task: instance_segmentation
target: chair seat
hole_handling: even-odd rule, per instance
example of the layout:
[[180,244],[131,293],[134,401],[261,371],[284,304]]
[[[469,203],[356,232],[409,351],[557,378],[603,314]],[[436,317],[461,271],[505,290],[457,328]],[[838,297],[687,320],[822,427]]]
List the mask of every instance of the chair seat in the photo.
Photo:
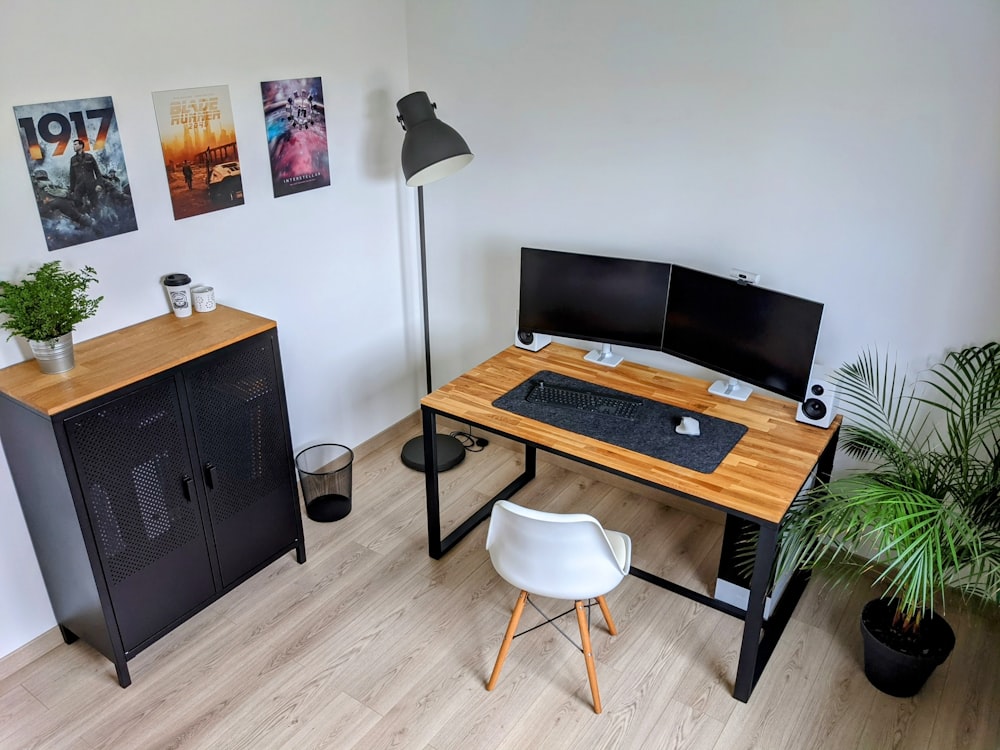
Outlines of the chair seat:
[[515,587],[540,596],[573,601],[601,596],[615,588],[629,571],[631,552],[631,542],[628,536],[619,532],[607,531],[590,515],[578,513],[551,513],[522,507],[506,501],[498,501],[494,506],[487,538],[487,547],[494,567],[500,576]]

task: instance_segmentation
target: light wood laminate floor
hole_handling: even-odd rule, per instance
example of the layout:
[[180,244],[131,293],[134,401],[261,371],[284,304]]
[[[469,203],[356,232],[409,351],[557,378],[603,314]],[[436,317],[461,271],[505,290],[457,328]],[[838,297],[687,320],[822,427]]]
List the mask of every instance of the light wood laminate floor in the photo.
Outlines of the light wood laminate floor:
[[[484,690],[517,592],[495,575],[484,549],[485,523],[440,562],[427,557],[422,475],[403,467],[397,458],[402,439],[416,433],[414,422],[363,445],[354,464],[354,510],[342,521],[322,525],[305,519],[308,562],[299,567],[292,552],[131,660],[132,687],[120,689],[111,663],[84,644],[63,645],[55,629],[0,661],[0,748],[411,748],[426,750],[489,748],[671,748],[696,750],[845,748],[935,750],[1000,748],[1000,624],[995,616],[965,611],[956,600],[946,613],[959,639],[953,654],[914,699],[892,699],[871,687],[862,673],[858,613],[872,591],[830,589],[813,580],[748,704],[731,698],[741,622],[629,576],[608,598],[620,635],[609,636],[598,613],[591,628],[604,713],[594,715],[582,655],[550,626],[516,639],[495,692]],[[636,565],[709,592],[721,538],[721,518],[672,508],[661,494],[595,472],[585,473],[539,453],[539,475],[517,501],[552,510],[584,510],[632,536]],[[521,454],[495,441],[441,478],[445,528],[492,495],[520,471]]]

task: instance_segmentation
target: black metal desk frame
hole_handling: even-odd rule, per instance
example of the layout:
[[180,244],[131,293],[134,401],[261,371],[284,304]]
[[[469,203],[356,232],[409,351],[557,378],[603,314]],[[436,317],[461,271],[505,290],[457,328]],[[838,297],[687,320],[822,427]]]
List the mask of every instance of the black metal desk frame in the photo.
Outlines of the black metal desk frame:
[[[745,610],[631,566],[631,575],[743,620],[744,626],[733,694],[738,701],[747,702],[808,582],[808,574],[800,571],[792,578],[770,619],[764,620],[765,601],[771,582],[771,571],[775,560],[779,525],[756,518],[699,498],[580,458],[473,422],[462,416],[451,414],[422,405],[422,414],[429,554],[434,559],[439,559],[491,514],[492,506],[499,500],[509,499],[536,476],[536,453],[538,449],[662,490],[681,495],[693,501],[744,519],[759,527],[759,538],[749,590],[748,606]],[[523,472],[443,538],[441,532],[439,487],[436,456],[436,418],[438,414],[455,419],[522,444],[525,448]],[[839,435],[839,426],[818,459],[816,481],[829,481]]]

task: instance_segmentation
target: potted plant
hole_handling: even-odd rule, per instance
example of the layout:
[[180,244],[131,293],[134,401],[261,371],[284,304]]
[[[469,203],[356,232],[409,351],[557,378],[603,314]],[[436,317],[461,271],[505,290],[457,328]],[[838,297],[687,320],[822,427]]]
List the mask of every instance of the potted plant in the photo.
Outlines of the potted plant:
[[833,374],[845,417],[840,444],[846,454],[860,460],[865,467],[816,487],[793,506],[781,531],[778,570],[824,567],[833,571],[835,580],[850,581],[874,570],[876,584],[885,586],[883,595],[866,605],[862,614],[866,676],[878,689],[896,696],[914,695],[954,646],[954,633],[942,617],[946,597],[957,593],[997,604],[1000,597],[1000,344],[995,342],[951,352],[920,377],[911,379],[886,357],[868,351]]
[[94,315],[103,297],[89,298],[86,293],[90,285],[98,282],[95,270],[88,265],[79,271],[63,270],[60,261],[49,261],[27,276],[20,282],[0,281],[0,312],[6,316],[0,327],[10,332],[7,340],[16,335],[27,339],[43,373],[56,373],[66,371],[74,366],[72,334],[76,324]]

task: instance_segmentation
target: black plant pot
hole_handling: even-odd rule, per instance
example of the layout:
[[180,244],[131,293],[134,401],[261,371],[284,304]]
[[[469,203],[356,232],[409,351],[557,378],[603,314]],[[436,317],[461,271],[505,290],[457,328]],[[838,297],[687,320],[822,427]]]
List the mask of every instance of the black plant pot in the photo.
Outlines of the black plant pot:
[[943,618],[937,615],[923,619],[917,636],[901,640],[891,626],[896,607],[896,600],[875,599],[864,606],[861,618],[861,627],[864,643],[864,661],[866,678],[880,691],[896,697],[910,697],[919,692],[936,667],[944,661],[954,647],[955,639],[953,630]]

